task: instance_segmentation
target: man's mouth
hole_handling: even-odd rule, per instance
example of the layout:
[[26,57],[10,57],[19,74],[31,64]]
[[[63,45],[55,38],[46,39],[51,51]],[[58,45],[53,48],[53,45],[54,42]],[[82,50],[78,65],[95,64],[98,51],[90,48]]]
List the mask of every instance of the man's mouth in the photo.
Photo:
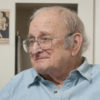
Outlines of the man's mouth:
[[39,57],[35,58],[35,61],[37,61],[49,59],[49,57]]

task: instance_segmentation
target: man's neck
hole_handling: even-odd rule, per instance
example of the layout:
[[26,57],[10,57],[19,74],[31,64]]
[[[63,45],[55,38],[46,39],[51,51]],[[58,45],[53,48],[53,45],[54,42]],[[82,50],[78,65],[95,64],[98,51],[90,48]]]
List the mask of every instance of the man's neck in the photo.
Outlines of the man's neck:
[[47,75],[43,75],[43,76],[46,80],[50,80],[51,81],[55,84],[57,84],[55,85],[59,88],[61,88],[62,85],[66,79],[69,75],[72,70],[74,70],[80,66],[83,62],[83,58],[82,57],[79,61],[79,59],[74,61],[72,65],[71,63],[71,66],[66,67],[66,69],[60,69],[56,71],[52,72]]

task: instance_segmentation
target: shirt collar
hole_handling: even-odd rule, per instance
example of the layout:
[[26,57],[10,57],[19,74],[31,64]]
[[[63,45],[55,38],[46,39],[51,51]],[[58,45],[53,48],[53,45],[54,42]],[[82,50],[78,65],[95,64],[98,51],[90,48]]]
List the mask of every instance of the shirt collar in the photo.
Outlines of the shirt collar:
[[[81,67],[79,67],[75,70],[78,71],[83,77],[89,81],[91,81],[92,77],[91,76],[92,66],[89,64],[88,63],[86,59],[84,61],[80,66]],[[29,78],[29,82],[28,80],[29,84],[28,87],[29,87],[35,84],[38,84],[41,78],[41,76],[36,72],[34,68],[32,68],[31,73],[31,78]],[[72,72],[73,72],[73,71],[72,70]]]
[[38,84],[39,79],[40,81],[40,77],[39,74],[34,70],[36,69],[32,68],[31,73],[31,77],[29,77],[28,81],[29,79],[28,83],[28,87],[29,87],[35,84]]
[[91,78],[92,71],[91,73],[92,69],[92,66],[89,64],[88,63],[86,59],[84,61],[80,66],[80,67],[77,68],[77,70],[83,77],[89,81],[91,81],[92,77]]

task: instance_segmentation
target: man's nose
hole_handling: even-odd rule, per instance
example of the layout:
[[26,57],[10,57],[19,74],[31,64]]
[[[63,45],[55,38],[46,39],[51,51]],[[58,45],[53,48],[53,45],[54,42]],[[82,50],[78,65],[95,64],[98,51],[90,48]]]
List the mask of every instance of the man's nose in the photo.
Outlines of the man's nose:
[[36,41],[32,47],[31,50],[32,48],[31,52],[34,54],[38,53],[38,52],[42,51],[41,47],[38,41]]

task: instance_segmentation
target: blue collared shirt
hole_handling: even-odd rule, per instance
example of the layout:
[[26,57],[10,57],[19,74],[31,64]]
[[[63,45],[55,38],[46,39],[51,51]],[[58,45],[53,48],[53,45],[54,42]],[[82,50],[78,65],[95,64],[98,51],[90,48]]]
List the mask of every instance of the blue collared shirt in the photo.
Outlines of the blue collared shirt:
[[91,65],[86,62],[88,61],[84,61],[84,63],[78,68],[70,73],[69,77],[64,81],[64,83],[60,89],[56,87],[56,85],[49,81],[44,79],[38,75],[36,71],[32,68],[24,71],[15,76],[0,92],[0,100],[100,100],[100,65]]

